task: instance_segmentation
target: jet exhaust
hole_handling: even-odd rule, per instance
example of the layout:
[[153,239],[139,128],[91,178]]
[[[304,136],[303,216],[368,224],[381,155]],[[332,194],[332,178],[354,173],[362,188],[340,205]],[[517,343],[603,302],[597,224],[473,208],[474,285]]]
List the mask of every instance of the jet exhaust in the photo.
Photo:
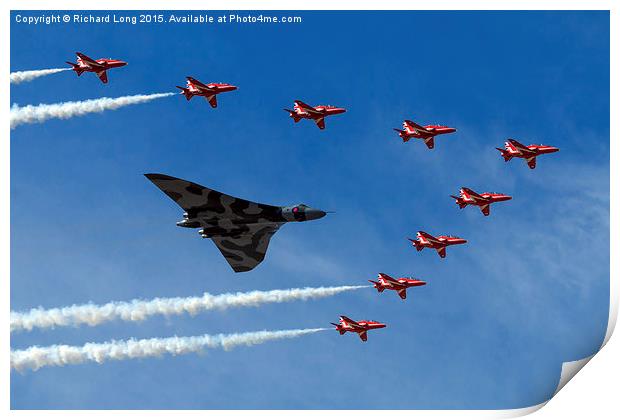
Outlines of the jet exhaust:
[[55,345],[44,347],[33,346],[23,350],[11,350],[10,357],[10,368],[19,371],[30,370],[34,371],[47,366],[60,366],[81,364],[89,362],[103,363],[112,360],[139,359],[162,356],[168,354],[174,356],[184,354],[201,352],[208,348],[221,348],[227,351],[239,346],[251,346],[260,344],[270,341],[294,338],[326,330],[329,328],[316,328],[312,329],[300,329],[273,331],[263,331],[240,333],[181,337],[155,338],[137,340],[133,338],[125,341],[113,341],[101,343],[87,343],[83,346]]
[[10,84],[19,84],[24,82],[28,82],[34,79],[45,76],[69,70],[72,68],[55,68],[53,69],[34,70],[28,71],[19,71],[10,73]]
[[370,287],[371,286],[340,286],[332,287],[301,288],[282,290],[240,292],[217,295],[211,295],[207,293],[201,296],[164,298],[157,298],[150,300],[135,300],[124,302],[112,302],[102,305],[88,304],[49,309],[35,308],[25,312],[10,312],[10,332],[25,330],[29,331],[35,328],[43,329],[56,327],[88,325],[93,326],[116,320],[139,322],[156,315],[162,315],[166,316],[187,314],[195,315],[201,312],[239,307],[258,306],[264,304],[323,298],[349,291]]
[[41,123],[47,120],[55,118],[62,119],[66,119],[91,113],[97,113],[109,110],[113,110],[130,105],[138,104],[148,102],[157,99],[175,95],[175,93],[158,93],[154,94],[125,96],[114,98],[103,97],[98,99],[52,104],[29,105],[21,107],[15,104],[11,107],[10,116],[10,127],[13,129],[20,125],[25,124]]

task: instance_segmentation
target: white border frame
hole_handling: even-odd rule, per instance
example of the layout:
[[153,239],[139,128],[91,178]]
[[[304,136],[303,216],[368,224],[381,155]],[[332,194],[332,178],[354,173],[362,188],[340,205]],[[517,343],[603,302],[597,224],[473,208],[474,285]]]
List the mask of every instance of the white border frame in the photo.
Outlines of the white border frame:
[[[136,0],[132,1],[114,0],[91,2],[84,0],[6,0],[0,3],[4,25],[0,25],[0,37],[2,56],[0,67],[3,74],[10,74],[10,24],[10,10],[285,10],[289,11],[300,10],[610,10],[611,37],[610,44],[610,95],[610,139],[618,139],[617,107],[618,85],[613,75],[618,74],[619,6],[612,0],[520,0],[467,0],[383,0],[379,2],[336,0],[271,0],[268,5],[249,0],[218,0],[199,2],[187,0],[178,0],[173,3],[162,0]],[[110,416],[153,420],[171,416],[198,419],[206,414],[202,411],[65,411],[10,411],[10,330],[9,326],[10,290],[10,132],[8,115],[10,110],[10,90],[0,88],[0,96],[4,104],[0,126],[5,135],[0,150],[0,192],[0,281],[4,292],[2,296],[3,318],[0,339],[5,358],[0,368],[0,388],[4,391],[0,398],[4,412],[15,418],[31,418],[43,416],[50,418],[81,418],[85,416],[103,418]],[[620,345],[615,341],[605,351],[603,356],[598,356],[577,384],[571,385],[552,401],[560,400],[538,414],[538,418],[578,418],[596,413],[596,418],[606,418],[617,414],[619,406],[616,386],[618,382]],[[329,418],[339,418],[343,415],[366,419],[379,415],[394,418],[504,418],[522,416],[536,411],[547,403],[535,406],[510,410],[466,410],[344,411],[321,411],[320,415]],[[608,327],[603,346],[609,342],[616,324],[618,312],[618,237],[612,234],[610,245],[610,310]],[[243,415],[269,419],[313,418],[318,414],[314,411],[293,411],[274,410],[252,411],[215,410],[208,412],[210,416],[230,418]],[[610,140],[610,232],[617,232],[618,199],[618,144]],[[595,355],[584,359],[564,364],[557,392]],[[592,407],[587,403],[595,401],[598,406]]]

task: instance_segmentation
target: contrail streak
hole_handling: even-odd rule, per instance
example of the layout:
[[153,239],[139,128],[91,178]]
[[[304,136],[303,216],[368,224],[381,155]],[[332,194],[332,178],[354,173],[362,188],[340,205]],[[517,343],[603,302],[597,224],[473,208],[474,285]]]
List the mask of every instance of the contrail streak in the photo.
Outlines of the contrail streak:
[[69,68],[56,68],[52,69],[37,70],[27,71],[19,71],[10,73],[10,84],[19,84],[25,82],[27,82],[40,77],[57,73],[69,70],[72,70]]
[[370,287],[368,286],[340,286],[334,287],[301,288],[284,290],[258,291],[231,293],[216,295],[205,294],[201,296],[165,298],[157,298],[150,300],[140,300],[136,299],[126,302],[112,302],[102,305],[88,304],[49,309],[35,308],[25,312],[10,312],[10,331],[31,330],[35,328],[51,328],[65,326],[78,326],[84,324],[92,326],[115,320],[131,321],[135,322],[144,320],[155,315],[180,315],[184,313],[194,315],[200,312],[237,307],[257,306],[263,304],[322,298],[353,290]]
[[11,107],[10,116],[10,125],[11,129],[23,124],[31,123],[40,123],[52,118],[66,119],[91,113],[96,113],[108,110],[114,110],[125,106],[143,103],[169,96],[176,95],[176,93],[157,93],[158,94],[124,96],[116,98],[102,98],[89,100],[51,104],[28,105],[21,107],[15,104]]
[[264,331],[228,334],[143,339],[139,340],[133,339],[100,343],[87,343],[82,346],[55,345],[47,347],[32,346],[24,350],[11,350],[10,357],[10,368],[20,371],[28,369],[35,371],[46,366],[61,366],[79,364],[90,362],[102,363],[111,360],[135,359],[161,356],[166,354],[177,355],[200,352],[208,348],[222,348],[226,351],[238,346],[253,346],[269,341],[293,338],[326,330],[329,328],[316,328],[312,329],[301,329],[274,331]]

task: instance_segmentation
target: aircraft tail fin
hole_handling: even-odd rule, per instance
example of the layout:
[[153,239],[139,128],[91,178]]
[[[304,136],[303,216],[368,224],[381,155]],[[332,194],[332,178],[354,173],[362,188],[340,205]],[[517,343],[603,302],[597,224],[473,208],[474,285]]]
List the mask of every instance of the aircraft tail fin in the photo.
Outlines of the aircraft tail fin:
[[399,137],[406,143],[408,140],[409,142],[409,138],[406,134],[406,131],[396,128],[393,129],[393,130],[398,133]]
[[415,246],[415,247],[417,251],[421,251],[423,248],[423,247],[419,241],[415,239],[408,238],[409,241],[411,241],[412,245]]
[[457,196],[451,195],[449,196],[456,200],[454,201],[458,204],[460,209],[462,209],[466,207],[468,205],[464,202],[463,202],[461,198]]
[[381,283],[376,281],[370,280],[367,281],[371,282],[374,286],[372,287],[376,288],[379,293],[383,292],[385,287],[381,286]]
[[188,101],[194,96],[192,92],[187,88],[179,86],[176,86],[177,88],[181,90],[181,92],[180,93],[184,95]]
[[80,76],[84,71],[75,63],[69,62],[67,61],[66,63],[72,66],[72,70],[76,72],[77,76]]
[[504,159],[505,162],[511,161],[512,157],[506,150],[500,148],[496,148],[501,154]]
[[290,117],[293,118],[294,122],[296,123],[300,121],[300,117],[292,110],[288,109],[285,108],[284,110],[288,112]]

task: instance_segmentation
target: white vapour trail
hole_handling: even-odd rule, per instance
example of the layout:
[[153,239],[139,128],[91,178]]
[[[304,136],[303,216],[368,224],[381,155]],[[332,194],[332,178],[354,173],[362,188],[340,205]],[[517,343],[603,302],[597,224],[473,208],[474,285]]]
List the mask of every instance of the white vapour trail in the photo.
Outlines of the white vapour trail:
[[109,360],[118,360],[155,357],[167,354],[176,355],[199,352],[209,348],[222,348],[226,351],[238,346],[253,346],[269,341],[293,338],[326,330],[330,328],[316,328],[312,329],[302,329],[271,331],[263,331],[227,334],[143,339],[139,340],[133,339],[100,343],[87,343],[82,346],[55,345],[47,347],[32,346],[24,350],[11,350],[10,357],[10,368],[20,371],[28,369],[35,371],[46,366],[61,366],[91,362],[103,363]]
[[21,107],[15,104],[11,107],[10,116],[10,125],[11,129],[23,124],[30,123],[40,123],[53,118],[66,119],[91,113],[96,113],[108,110],[113,110],[130,105],[138,104],[169,96],[176,95],[176,93],[162,93],[143,95],[136,95],[113,98],[102,97],[98,99],[52,104],[29,105]]
[[230,293],[218,295],[211,295],[206,292],[203,296],[164,298],[157,298],[150,300],[134,300],[127,302],[112,302],[102,305],[88,304],[49,309],[35,308],[25,312],[10,312],[10,331],[29,330],[36,328],[51,328],[63,326],[78,326],[82,324],[93,326],[119,319],[125,321],[141,321],[155,315],[163,315],[167,316],[188,313],[192,315],[205,311],[245,306],[256,306],[268,303],[277,303],[298,300],[316,299],[331,296],[348,291],[370,287],[368,286],[340,286],[334,287],[299,288],[295,289]]
[[27,82],[40,77],[57,73],[69,70],[72,70],[69,68],[56,68],[52,69],[37,70],[27,71],[19,71],[10,73],[10,84],[19,84],[25,82]]

